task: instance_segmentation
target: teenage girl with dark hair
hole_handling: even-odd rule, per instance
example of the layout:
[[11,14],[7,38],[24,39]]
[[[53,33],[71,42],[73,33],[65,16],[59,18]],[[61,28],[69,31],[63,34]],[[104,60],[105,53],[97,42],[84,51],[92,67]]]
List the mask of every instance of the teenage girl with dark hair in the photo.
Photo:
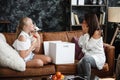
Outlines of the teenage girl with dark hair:
[[103,41],[102,32],[99,25],[98,19],[96,15],[97,14],[86,14],[82,24],[83,35],[81,36],[80,37],[78,43],[81,48],[82,48],[82,52],[85,54],[83,58],[79,61],[78,66],[78,74],[83,77],[87,78],[87,80],[90,80],[91,72],[91,68],[98,68],[100,70],[102,69],[106,59],[105,56],[104,50],[103,47]]

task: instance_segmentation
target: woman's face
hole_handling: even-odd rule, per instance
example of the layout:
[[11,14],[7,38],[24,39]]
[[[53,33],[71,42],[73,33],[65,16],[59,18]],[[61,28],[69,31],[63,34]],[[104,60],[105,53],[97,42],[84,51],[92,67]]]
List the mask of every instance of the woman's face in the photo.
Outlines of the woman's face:
[[89,29],[87,22],[84,20],[83,19],[82,25],[82,29],[84,33],[88,33],[88,27]]
[[25,29],[30,32],[33,31],[34,31],[35,27],[34,29],[34,25],[31,19],[28,19],[26,22],[24,29]]

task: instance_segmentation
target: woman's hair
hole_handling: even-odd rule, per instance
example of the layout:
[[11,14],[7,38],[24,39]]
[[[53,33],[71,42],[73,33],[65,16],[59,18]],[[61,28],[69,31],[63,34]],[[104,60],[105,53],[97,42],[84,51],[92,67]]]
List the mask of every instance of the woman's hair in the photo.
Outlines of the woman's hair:
[[27,20],[31,18],[28,17],[25,17],[21,18],[17,27],[17,31],[16,29],[17,35],[16,37],[17,39],[20,33],[23,29],[24,25],[26,25]]
[[98,19],[96,14],[85,14],[84,18],[89,28],[88,31],[88,35],[89,33],[90,37],[93,35],[96,30],[101,30],[100,26],[99,25]]

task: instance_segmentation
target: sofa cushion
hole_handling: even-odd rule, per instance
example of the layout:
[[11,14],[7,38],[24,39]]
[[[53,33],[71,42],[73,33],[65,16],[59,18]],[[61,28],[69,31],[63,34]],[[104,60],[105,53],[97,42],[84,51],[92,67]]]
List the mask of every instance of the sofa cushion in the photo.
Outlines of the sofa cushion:
[[77,70],[76,72],[77,68],[77,64],[76,63],[74,64],[64,64],[56,65],[56,71],[59,71],[63,74],[76,74]]
[[82,49],[78,44],[78,38],[77,37],[73,37],[72,39],[72,43],[75,43],[75,59],[80,60],[84,55],[83,51],[82,53]]
[[6,39],[6,41],[11,47],[16,38],[16,33],[3,33]]
[[[44,67],[34,68],[29,68],[27,67],[25,71],[21,72],[17,71],[7,68],[0,68],[0,77],[26,77],[26,76],[29,77],[27,76],[33,77],[34,76],[35,77],[36,76],[49,75],[55,74],[55,65],[53,64],[47,64],[49,65],[44,65]],[[30,78],[30,80],[31,80],[31,79]],[[36,78],[36,80],[37,80],[37,79]],[[40,80],[40,79],[39,78],[39,80]],[[1,78],[0,79],[1,80]]]
[[44,33],[43,34],[43,40],[46,41],[52,41],[59,40],[64,41],[68,41],[68,39],[66,33],[67,32],[46,32]]
[[21,71],[25,71],[25,67],[26,67],[24,60],[20,57],[17,51],[15,50],[9,45],[5,42],[3,41],[1,41],[0,44],[0,66],[4,67],[8,67],[15,70]]
[[68,41],[71,42],[72,38],[75,37],[79,38],[82,34],[83,34],[81,30],[77,30],[79,31],[68,31],[67,33]]

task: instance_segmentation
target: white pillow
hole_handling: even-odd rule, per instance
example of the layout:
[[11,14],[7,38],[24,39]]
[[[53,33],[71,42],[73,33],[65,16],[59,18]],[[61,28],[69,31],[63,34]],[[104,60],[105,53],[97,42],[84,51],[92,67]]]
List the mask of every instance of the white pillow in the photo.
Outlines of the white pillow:
[[26,67],[26,65],[23,59],[19,56],[18,52],[5,42],[3,41],[1,41],[0,44],[0,66],[7,67],[8,67],[15,70],[21,71],[25,71]]

